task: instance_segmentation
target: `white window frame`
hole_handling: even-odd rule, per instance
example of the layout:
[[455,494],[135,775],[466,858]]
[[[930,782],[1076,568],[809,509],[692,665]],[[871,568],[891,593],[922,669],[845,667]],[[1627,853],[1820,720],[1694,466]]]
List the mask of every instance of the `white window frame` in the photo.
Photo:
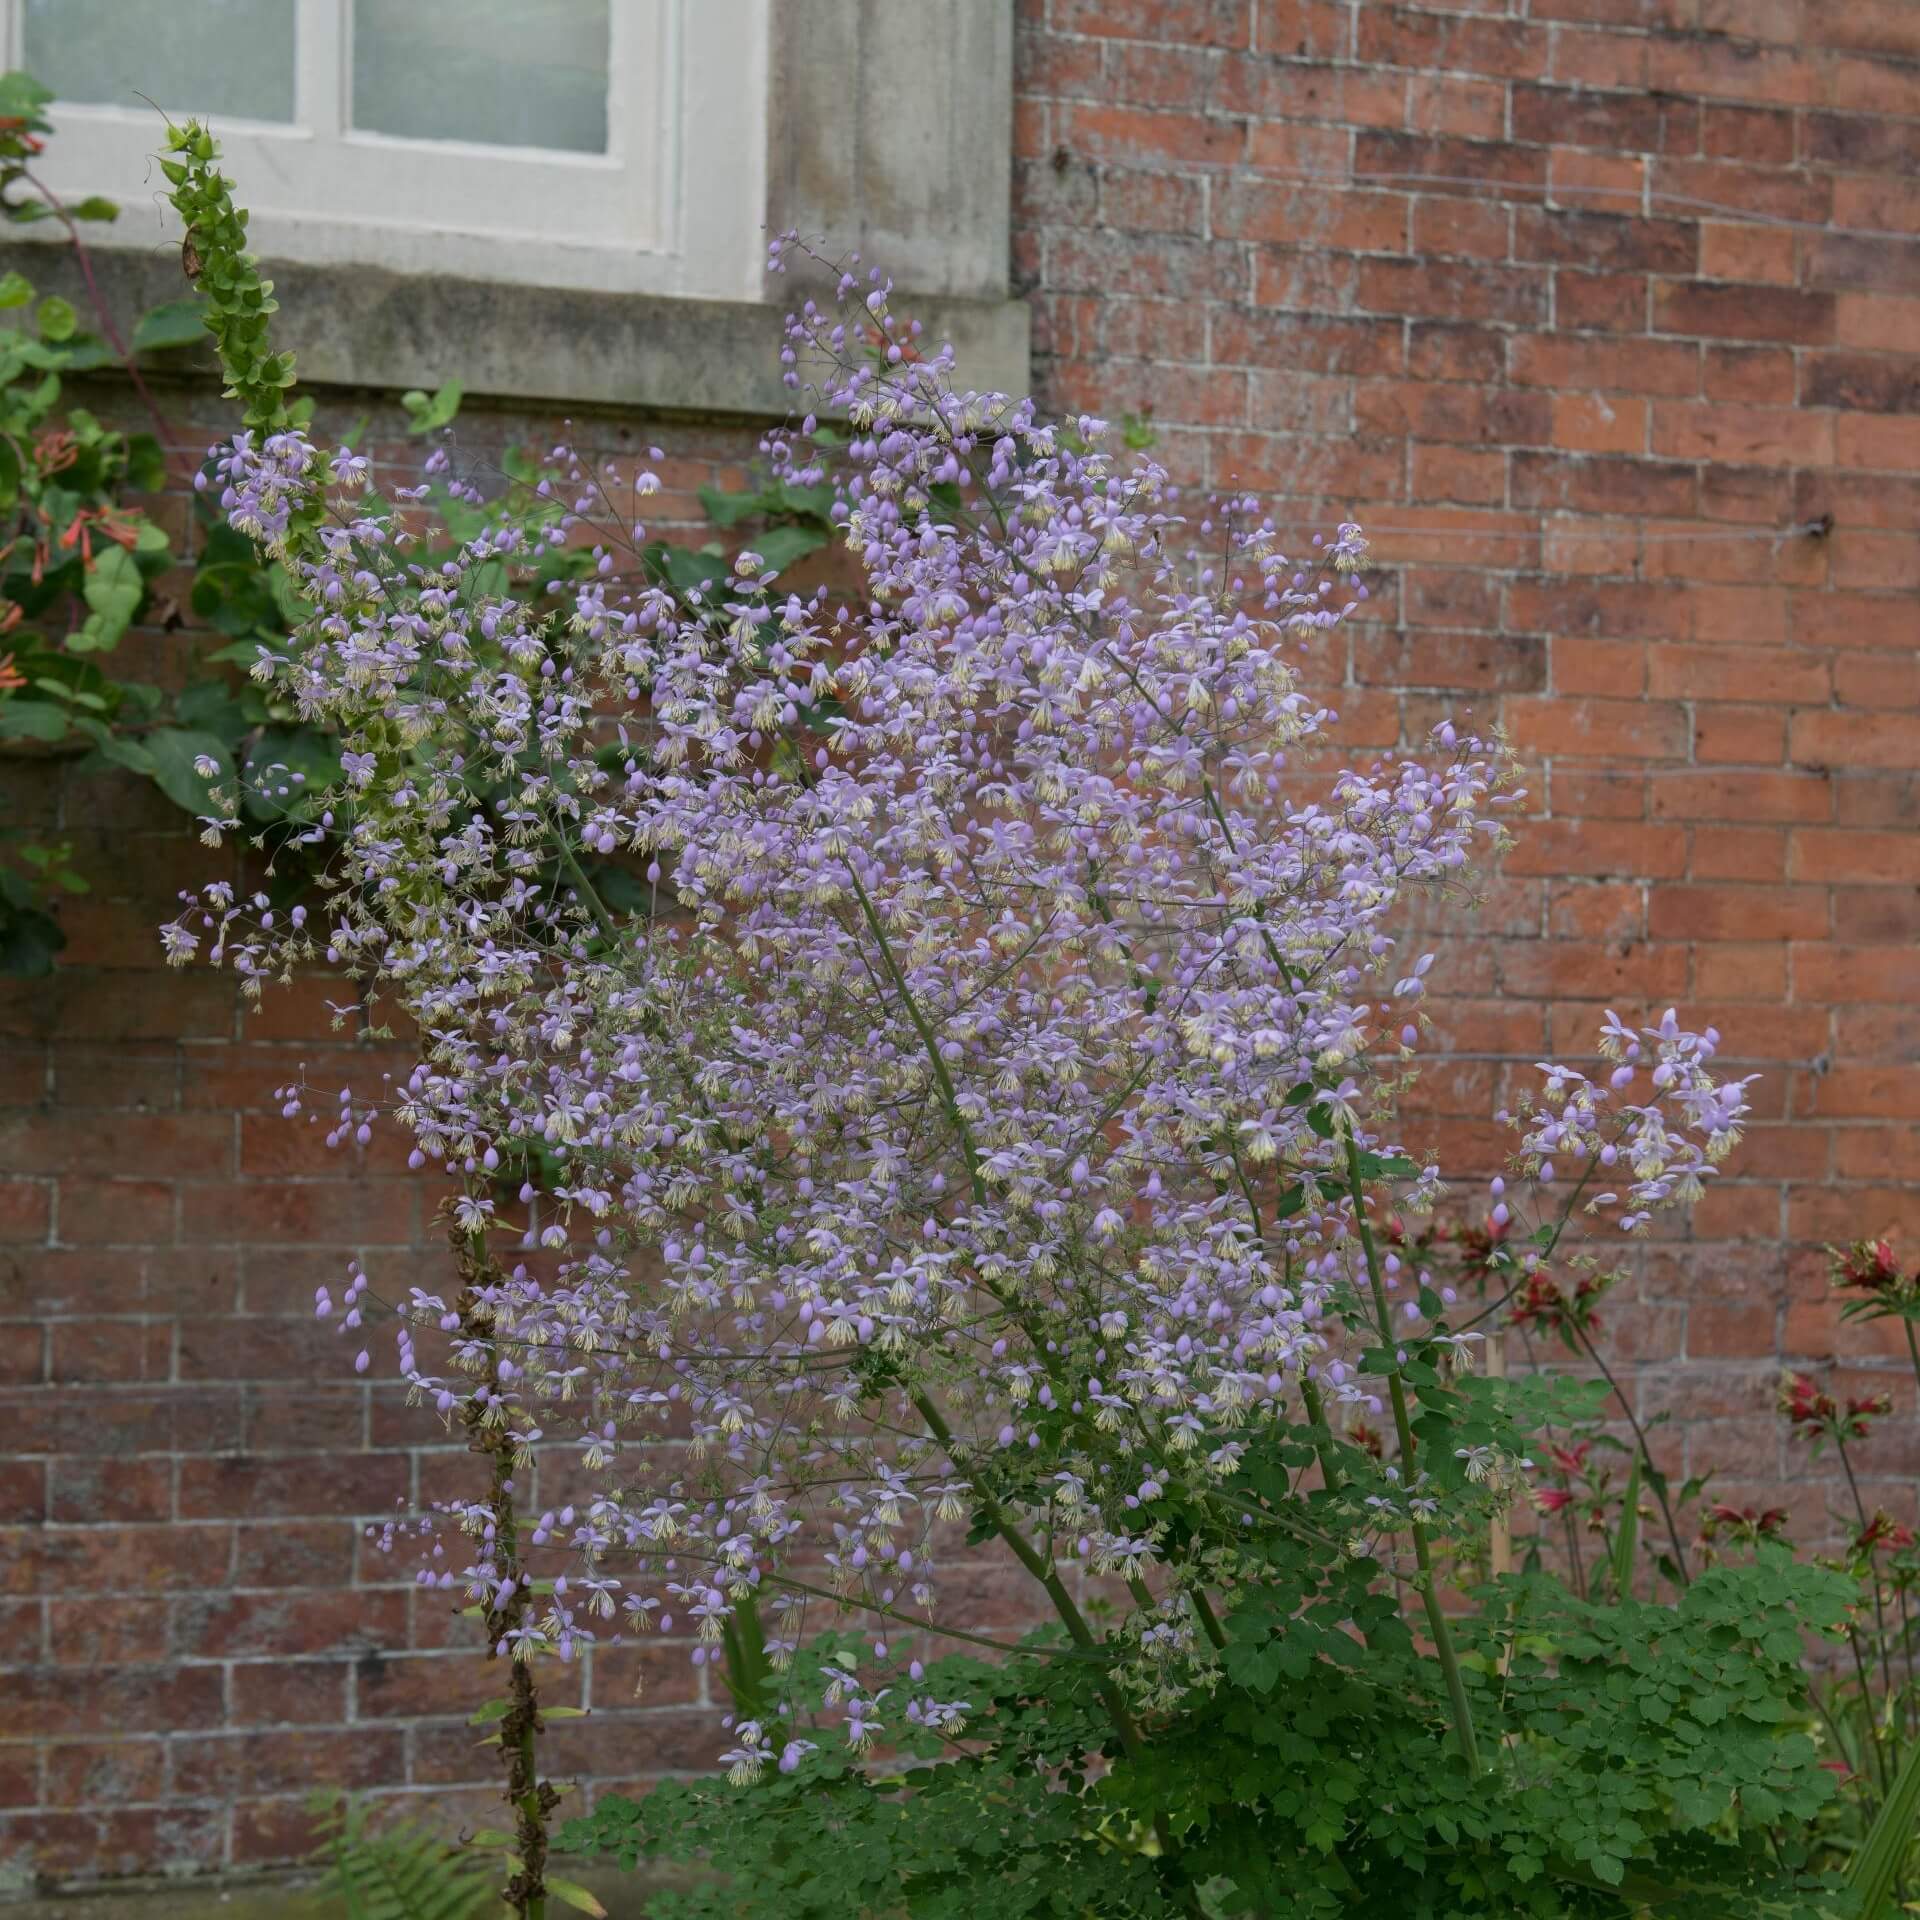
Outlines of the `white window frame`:
[[[352,0],[297,0],[293,124],[222,118],[212,124],[257,252],[305,264],[370,266],[580,290],[759,300],[764,282],[770,0],[611,0],[608,153],[592,154],[397,137],[350,126]],[[54,134],[39,172],[62,195],[104,194],[122,205],[121,220],[89,234],[93,244],[152,247],[162,123],[149,106],[54,102]],[[9,66],[22,65],[24,10],[20,0],[0,0]],[[194,112],[193,102],[167,102],[175,115]],[[178,229],[165,207],[162,233]],[[157,8],[194,0],[153,0]]]

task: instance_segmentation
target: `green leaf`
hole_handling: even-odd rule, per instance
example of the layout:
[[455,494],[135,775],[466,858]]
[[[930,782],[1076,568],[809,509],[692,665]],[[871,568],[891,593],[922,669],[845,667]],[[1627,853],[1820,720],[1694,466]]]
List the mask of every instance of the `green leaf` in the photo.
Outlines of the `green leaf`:
[[722,1624],[724,1656],[724,1683],[738,1713],[744,1718],[768,1719],[774,1710],[773,1669],[765,1645],[764,1635],[754,1595],[750,1591],[735,1602],[732,1614]]
[[34,909],[0,905],[0,974],[27,978],[44,977],[53,971],[55,957],[66,944],[66,935],[49,915]]
[[71,339],[76,331],[78,316],[72,303],[57,295],[49,295],[41,300],[36,315],[36,323],[41,338],[48,341],[59,342]]
[[709,521],[717,527],[727,528],[767,511],[764,496],[758,492],[724,493],[709,486],[700,486],[698,496]]
[[15,69],[0,75],[0,118],[21,120],[38,130],[46,125],[41,111],[54,97],[51,90],[29,73]]
[[60,741],[68,731],[68,715],[62,706],[50,700],[24,698],[16,695],[0,700],[0,738],[34,739],[48,744]]
[[1619,1527],[1612,1546],[1612,1568],[1615,1592],[1623,1601],[1630,1595],[1634,1562],[1638,1544],[1639,1524],[1637,1505],[1640,1489],[1642,1461],[1637,1449],[1631,1459]]
[[256,691],[250,687],[235,695],[222,680],[198,682],[180,692],[175,703],[175,715],[181,727],[213,734],[227,740],[234,740],[265,718],[264,704]]
[[668,585],[684,599],[698,593],[704,601],[712,601],[716,584],[724,580],[728,565],[720,556],[656,542],[644,550],[643,561],[652,576]]
[[244,768],[244,804],[250,814],[259,819],[305,818],[317,811],[321,797],[342,778],[339,743],[335,737],[305,726],[266,729],[250,747]]
[[827,544],[828,537],[825,533],[801,526],[778,526],[769,529],[752,542],[751,550],[759,554],[763,562],[763,574],[777,574],[801,558]]
[[0,309],[14,309],[28,304],[33,299],[33,286],[20,272],[10,270],[0,277]]
[[91,733],[96,740],[98,754],[107,762],[147,777],[157,777],[157,765],[153,756],[139,740],[113,732],[103,727],[83,726],[82,730]]
[[1910,1742],[1901,1768],[1848,1873],[1847,1886],[1859,1902],[1858,1920],[1880,1920],[1889,1912],[1894,1886],[1920,1820],[1920,1738]]
[[96,554],[93,566],[86,572],[82,592],[91,617],[66,641],[70,649],[79,652],[107,651],[114,646],[130,624],[141,603],[146,588],[133,556],[118,545],[107,545]]
[[118,218],[120,210],[118,204],[102,196],[92,195],[75,202],[68,202],[67,209],[69,216],[77,220],[110,222]]
[[1362,1178],[1400,1180],[1417,1178],[1420,1172],[1418,1165],[1409,1159],[1397,1156],[1385,1157],[1366,1151],[1359,1151],[1353,1157]]
[[569,1880],[555,1878],[549,1875],[545,1881],[547,1892],[568,1905],[599,1920],[606,1920],[607,1910],[587,1888]]
[[131,344],[135,354],[191,345],[205,337],[206,303],[198,298],[188,297],[165,303],[150,310],[140,318],[134,329]]
[[457,415],[463,396],[463,387],[459,381],[448,381],[430,396],[421,390],[411,390],[401,395],[401,403],[409,415],[409,431],[416,434],[429,432],[448,426]]
[[[233,766],[231,749],[215,735],[183,729],[163,728],[149,734],[144,744],[153,764],[152,778],[166,796],[184,810],[198,817],[214,811],[209,789],[216,781],[230,785]],[[195,760],[203,758],[215,761],[218,770],[211,778],[195,770]]]

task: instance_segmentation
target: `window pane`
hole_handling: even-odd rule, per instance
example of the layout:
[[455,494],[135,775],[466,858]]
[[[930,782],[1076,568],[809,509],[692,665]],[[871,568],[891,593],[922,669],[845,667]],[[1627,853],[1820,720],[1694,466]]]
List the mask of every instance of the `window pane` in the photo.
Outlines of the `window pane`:
[[382,134],[594,153],[606,152],[610,0],[354,0],[352,126]]
[[145,111],[144,95],[169,111],[289,123],[294,112],[295,0],[191,0],[191,4],[161,5],[152,0],[27,0],[24,12],[23,65],[62,100],[113,104]]

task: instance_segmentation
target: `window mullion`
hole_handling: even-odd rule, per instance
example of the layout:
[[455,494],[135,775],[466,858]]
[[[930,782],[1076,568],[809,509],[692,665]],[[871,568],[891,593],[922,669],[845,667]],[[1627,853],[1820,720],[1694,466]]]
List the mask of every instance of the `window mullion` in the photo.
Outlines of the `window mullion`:
[[320,147],[338,144],[347,127],[347,84],[349,49],[348,0],[297,0],[295,118]]

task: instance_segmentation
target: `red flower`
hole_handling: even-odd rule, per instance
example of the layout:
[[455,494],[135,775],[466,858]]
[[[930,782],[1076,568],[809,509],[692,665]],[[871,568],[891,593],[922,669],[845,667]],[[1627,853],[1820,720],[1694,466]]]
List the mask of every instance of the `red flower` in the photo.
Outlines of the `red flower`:
[[1872,1553],[1884,1547],[1896,1552],[1905,1550],[1914,1544],[1915,1536],[1911,1530],[1895,1521],[1883,1510],[1878,1510],[1854,1543],[1856,1552]]
[[1899,1281],[1899,1269],[1891,1243],[1885,1239],[1856,1241],[1844,1250],[1829,1248],[1831,1281],[1837,1287],[1849,1287],[1882,1292]]
[[1810,1377],[1804,1374],[1791,1373],[1783,1381],[1777,1405],[1796,1429],[1815,1428],[1823,1430],[1830,1428],[1840,1416],[1837,1402],[1819,1389]]
[[1709,1509],[1701,1528],[1703,1537],[1710,1539],[1723,1531],[1735,1531],[1751,1538],[1770,1538],[1782,1532],[1789,1518],[1787,1510],[1779,1508],[1757,1509],[1753,1507],[1737,1507],[1727,1504],[1718,1504]]

